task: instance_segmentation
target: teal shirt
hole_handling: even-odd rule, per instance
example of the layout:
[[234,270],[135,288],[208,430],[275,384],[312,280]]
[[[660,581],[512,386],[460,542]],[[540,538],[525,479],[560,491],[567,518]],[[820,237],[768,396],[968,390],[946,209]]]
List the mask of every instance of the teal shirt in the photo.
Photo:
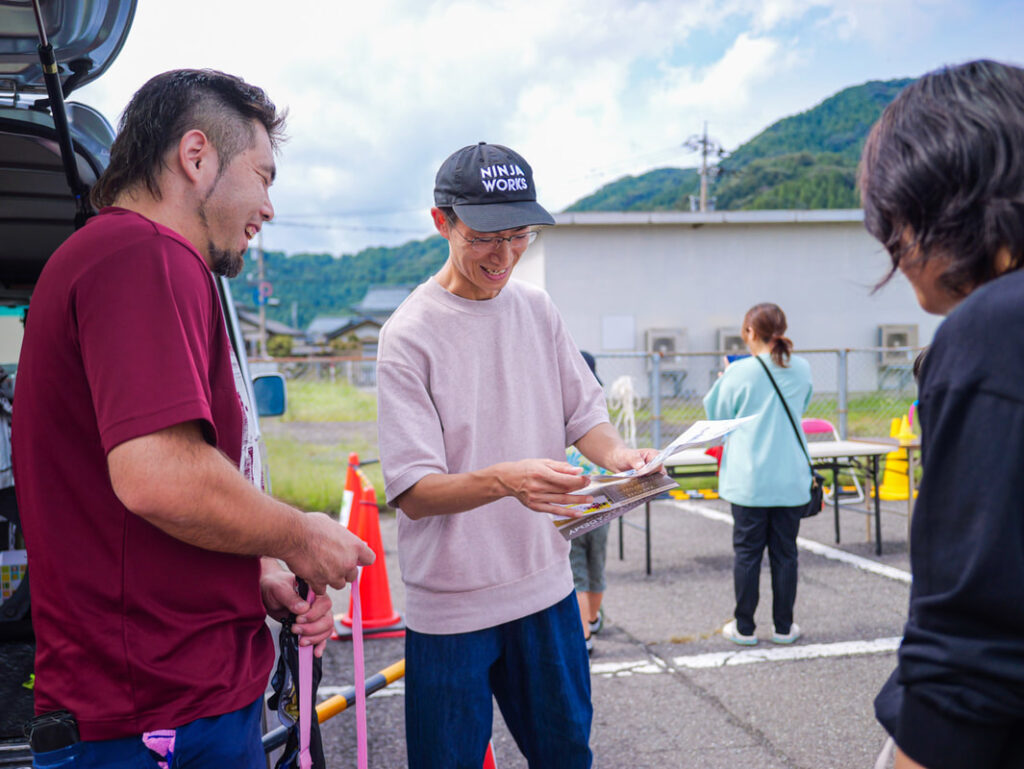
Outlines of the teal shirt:
[[[719,496],[735,504],[753,507],[797,506],[809,502],[810,470],[805,456],[774,387],[761,366],[753,357],[739,359],[730,365],[703,399],[704,406],[709,419],[728,419],[760,414],[761,418],[742,425],[727,436],[719,476]],[[768,353],[759,356],[768,366],[784,396],[798,427],[812,395],[810,366],[804,358],[792,356],[786,368],[776,366]],[[806,445],[801,429],[800,441]]]

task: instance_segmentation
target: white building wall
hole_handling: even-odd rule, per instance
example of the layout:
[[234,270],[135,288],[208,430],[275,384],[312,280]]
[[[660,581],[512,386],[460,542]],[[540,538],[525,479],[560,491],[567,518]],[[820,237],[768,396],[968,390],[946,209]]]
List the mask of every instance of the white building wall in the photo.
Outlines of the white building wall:
[[643,349],[643,329],[683,326],[689,330],[690,351],[714,351],[717,327],[739,326],[746,309],[760,301],[774,301],[786,311],[792,340],[801,348],[876,346],[878,325],[884,323],[918,323],[922,343],[929,341],[940,319],[922,312],[908,283],[899,276],[875,295],[870,289],[886,272],[890,259],[858,224],[829,225],[710,227],[687,231],[677,227],[636,228],[559,227],[543,234],[542,271],[524,259],[515,276],[547,288],[581,347],[602,352],[600,316],[630,314],[636,318],[635,350]]
[[[717,350],[717,328],[739,326],[748,307],[767,300],[782,306],[790,323],[788,334],[798,349],[876,347],[879,324],[918,324],[919,343],[927,345],[941,319],[921,310],[908,283],[899,275],[875,295],[870,291],[891,265],[888,255],[864,230],[859,211],[817,212],[720,212],[716,214],[594,214],[558,215],[558,226],[546,230],[520,261],[515,277],[544,287],[557,305],[578,345],[596,354],[609,351],[602,336],[602,318],[609,315],[633,317],[632,350],[643,351],[646,328],[686,328],[689,352]],[[697,390],[707,389],[704,372],[688,381]]]

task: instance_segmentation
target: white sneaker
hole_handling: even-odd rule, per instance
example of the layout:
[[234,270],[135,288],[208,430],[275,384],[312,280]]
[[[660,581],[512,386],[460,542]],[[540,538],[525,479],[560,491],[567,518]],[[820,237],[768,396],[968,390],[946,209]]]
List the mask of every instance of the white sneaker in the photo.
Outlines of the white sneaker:
[[721,632],[725,638],[739,645],[750,646],[756,645],[758,641],[757,637],[753,634],[747,635],[741,634],[738,630],[736,619],[726,623]]
[[771,637],[772,642],[776,644],[783,644],[785,645],[792,644],[800,638],[802,634],[800,627],[795,623],[791,624],[790,632],[786,634],[781,634],[773,628],[773,633]]
[[591,634],[598,634],[603,628],[604,618],[603,620],[604,615],[603,608],[600,607],[597,618],[593,621],[588,622],[589,628]]

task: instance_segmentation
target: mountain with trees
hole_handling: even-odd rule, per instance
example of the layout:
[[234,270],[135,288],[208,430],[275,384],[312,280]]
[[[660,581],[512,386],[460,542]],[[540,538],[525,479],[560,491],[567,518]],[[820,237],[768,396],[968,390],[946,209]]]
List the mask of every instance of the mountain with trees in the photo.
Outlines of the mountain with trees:
[[[272,301],[266,309],[269,318],[304,329],[317,315],[338,316],[352,314],[349,308],[361,301],[370,285],[415,286],[440,269],[448,255],[447,241],[437,235],[423,240],[409,242],[396,247],[375,247],[362,250],[356,254],[337,257],[327,254],[302,253],[288,256],[280,252],[265,252],[264,257],[264,280],[272,285]],[[251,250],[243,271],[231,281],[232,293],[237,303],[256,305],[257,269]]]
[[[880,113],[911,80],[872,81],[839,92],[808,111],[780,120],[732,152],[718,164],[716,180],[708,187],[717,210],[856,208],[861,205],[856,187],[856,170],[864,140]],[[350,307],[361,300],[371,285],[417,285],[439,269],[447,257],[447,244],[439,235],[393,247],[374,247],[346,256],[271,253],[265,254],[265,278],[273,287],[274,304],[268,307],[269,318],[303,328],[317,315],[350,315]],[[689,211],[691,196],[699,195],[700,175],[696,168],[664,168],[614,181],[568,207],[568,211]],[[232,293],[241,304],[255,304],[256,268],[249,260],[243,273],[232,281]]]
[[[860,153],[868,132],[883,110],[911,79],[898,79],[887,81],[873,81],[841,91],[810,110],[781,120],[738,148],[718,164],[716,181],[709,186],[709,194],[715,198],[715,208],[721,210],[849,208],[860,207],[856,185],[856,171]],[[699,174],[697,169],[672,169],[666,168],[616,180],[570,206],[567,211],[690,211],[690,197],[699,194]]]

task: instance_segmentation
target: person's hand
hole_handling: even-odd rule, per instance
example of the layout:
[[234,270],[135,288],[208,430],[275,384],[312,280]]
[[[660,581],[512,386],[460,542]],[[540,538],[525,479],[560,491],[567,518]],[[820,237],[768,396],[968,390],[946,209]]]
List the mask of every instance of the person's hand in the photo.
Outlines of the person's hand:
[[657,456],[658,451],[652,448],[634,449],[624,446],[615,449],[611,454],[608,460],[608,469],[615,473],[633,469],[638,470]]
[[290,569],[305,580],[315,594],[322,595],[329,586],[340,590],[357,577],[357,567],[371,565],[375,559],[375,554],[367,545],[344,526],[322,513],[306,513],[301,516],[301,530],[296,533],[296,542],[284,559]]
[[321,657],[324,651],[327,639],[331,636],[333,629],[332,601],[327,594],[312,594],[312,603],[302,599],[297,593],[297,582],[295,576],[282,568],[273,559],[263,559],[260,580],[260,588],[264,605],[269,615],[280,621],[293,614],[297,617],[292,626],[292,632],[300,635],[299,646],[314,645],[314,656]]
[[584,470],[567,462],[545,459],[528,459],[496,465],[499,483],[506,489],[508,496],[514,496],[525,506],[534,511],[576,517],[579,513],[561,506],[571,504],[589,504],[593,502],[593,497],[569,494],[585,487],[589,481],[581,475]]

